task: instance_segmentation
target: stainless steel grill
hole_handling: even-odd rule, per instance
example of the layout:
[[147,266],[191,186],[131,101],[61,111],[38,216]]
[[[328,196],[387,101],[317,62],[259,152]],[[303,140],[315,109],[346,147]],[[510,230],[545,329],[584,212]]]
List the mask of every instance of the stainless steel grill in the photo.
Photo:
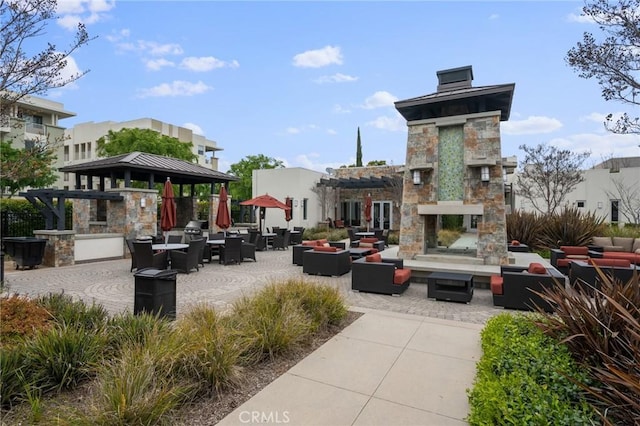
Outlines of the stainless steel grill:
[[191,239],[201,237],[203,234],[202,227],[203,221],[193,220],[188,222],[184,229],[185,237],[185,241],[190,241]]

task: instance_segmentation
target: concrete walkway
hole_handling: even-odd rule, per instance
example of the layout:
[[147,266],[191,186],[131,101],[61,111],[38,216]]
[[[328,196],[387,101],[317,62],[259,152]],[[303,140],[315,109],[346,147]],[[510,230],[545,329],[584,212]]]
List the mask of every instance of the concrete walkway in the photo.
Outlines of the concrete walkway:
[[[257,261],[225,266],[212,262],[198,272],[177,275],[177,310],[179,316],[195,303],[207,303],[224,310],[239,297],[259,290],[269,283],[293,278],[328,285],[338,289],[353,310],[362,311],[364,315],[228,416],[219,424],[230,425],[252,424],[331,425],[434,425],[463,424],[468,411],[466,390],[472,385],[475,374],[475,364],[481,355],[480,332],[486,320],[504,310],[493,306],[490,290],[477,288],[470,304],[435,301],[427,298],[427,285],[414,283],[399,297],[351,291],[351,273],[338,277],[321,277],[304,275],[301,268],[292,264],[292,250],[256,252]],[[130,260],[124,259],[63,267],[15,271],[10,267],[6,271],[7,291],[34,295],[61,291],[86,301],[102,304],[112,313],[133,310],[134,274],[129,272]]]

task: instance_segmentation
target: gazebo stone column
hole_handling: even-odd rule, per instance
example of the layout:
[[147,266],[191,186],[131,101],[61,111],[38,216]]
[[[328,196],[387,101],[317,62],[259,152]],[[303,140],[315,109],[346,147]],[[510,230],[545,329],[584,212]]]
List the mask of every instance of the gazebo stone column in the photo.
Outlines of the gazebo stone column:
[[121,233],[127,238],[136,238],[140,236],[144,236],[157,235],[158,209],[158,191],[154,189],[120,188],[108,189],[107,192],[117,192],[124,197],[124,201],[109,201],[107,221],[107,228],[109,233]]
[[71,230],[57,231],[59,230],[35,230],[33,236],[47,240],[42,264],[51,267],[57,267],[75,265],[75,260],[74,254],[75,250],[75,231]]

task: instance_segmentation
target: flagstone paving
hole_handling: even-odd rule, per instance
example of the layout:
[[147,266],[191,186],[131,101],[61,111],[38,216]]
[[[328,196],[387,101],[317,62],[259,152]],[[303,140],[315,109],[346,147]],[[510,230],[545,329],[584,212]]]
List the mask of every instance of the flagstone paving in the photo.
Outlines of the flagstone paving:
[[[214,261],[198,271],[189,274],[177,273],[177,306],[178,316],[192,304],[207,303],[224,310],[241,296],[250,294],[270,283],[282,281],[292,278],[329,285],[338,288],[350,306],[391,311],[436,318],[483,324],[491,317],[504,311],[493,306],[490,289],[476,289],[471,303],[467,304],[437,301],[427,298],[427,284],[412,283],[405,293],[398,297],[351,291],[351,273],[338,277],[322,277],[303,274],[301,267],[292,264],[292,250],[256,252],[256,262],[250,261],[237,265],[221,265]],[[88,303],[94,302],[103,305],[111,314],[133,309],[135,274],[130,272],[130,259],[86,263],[57,268],[41,267],[31,270],[14,270],[10,263],[5,270],[6,292],[34,295],[63,291]]]

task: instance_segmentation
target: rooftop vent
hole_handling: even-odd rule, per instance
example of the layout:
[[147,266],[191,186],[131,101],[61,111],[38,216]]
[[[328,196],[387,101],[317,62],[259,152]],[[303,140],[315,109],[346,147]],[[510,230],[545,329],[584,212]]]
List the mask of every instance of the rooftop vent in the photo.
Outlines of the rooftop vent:
[[442,92],[449,91],[461,88],[470,88],[473,77],[472,66],[466,66],[462,67],[438,71],[437,70],[438,84],[437,91]]

